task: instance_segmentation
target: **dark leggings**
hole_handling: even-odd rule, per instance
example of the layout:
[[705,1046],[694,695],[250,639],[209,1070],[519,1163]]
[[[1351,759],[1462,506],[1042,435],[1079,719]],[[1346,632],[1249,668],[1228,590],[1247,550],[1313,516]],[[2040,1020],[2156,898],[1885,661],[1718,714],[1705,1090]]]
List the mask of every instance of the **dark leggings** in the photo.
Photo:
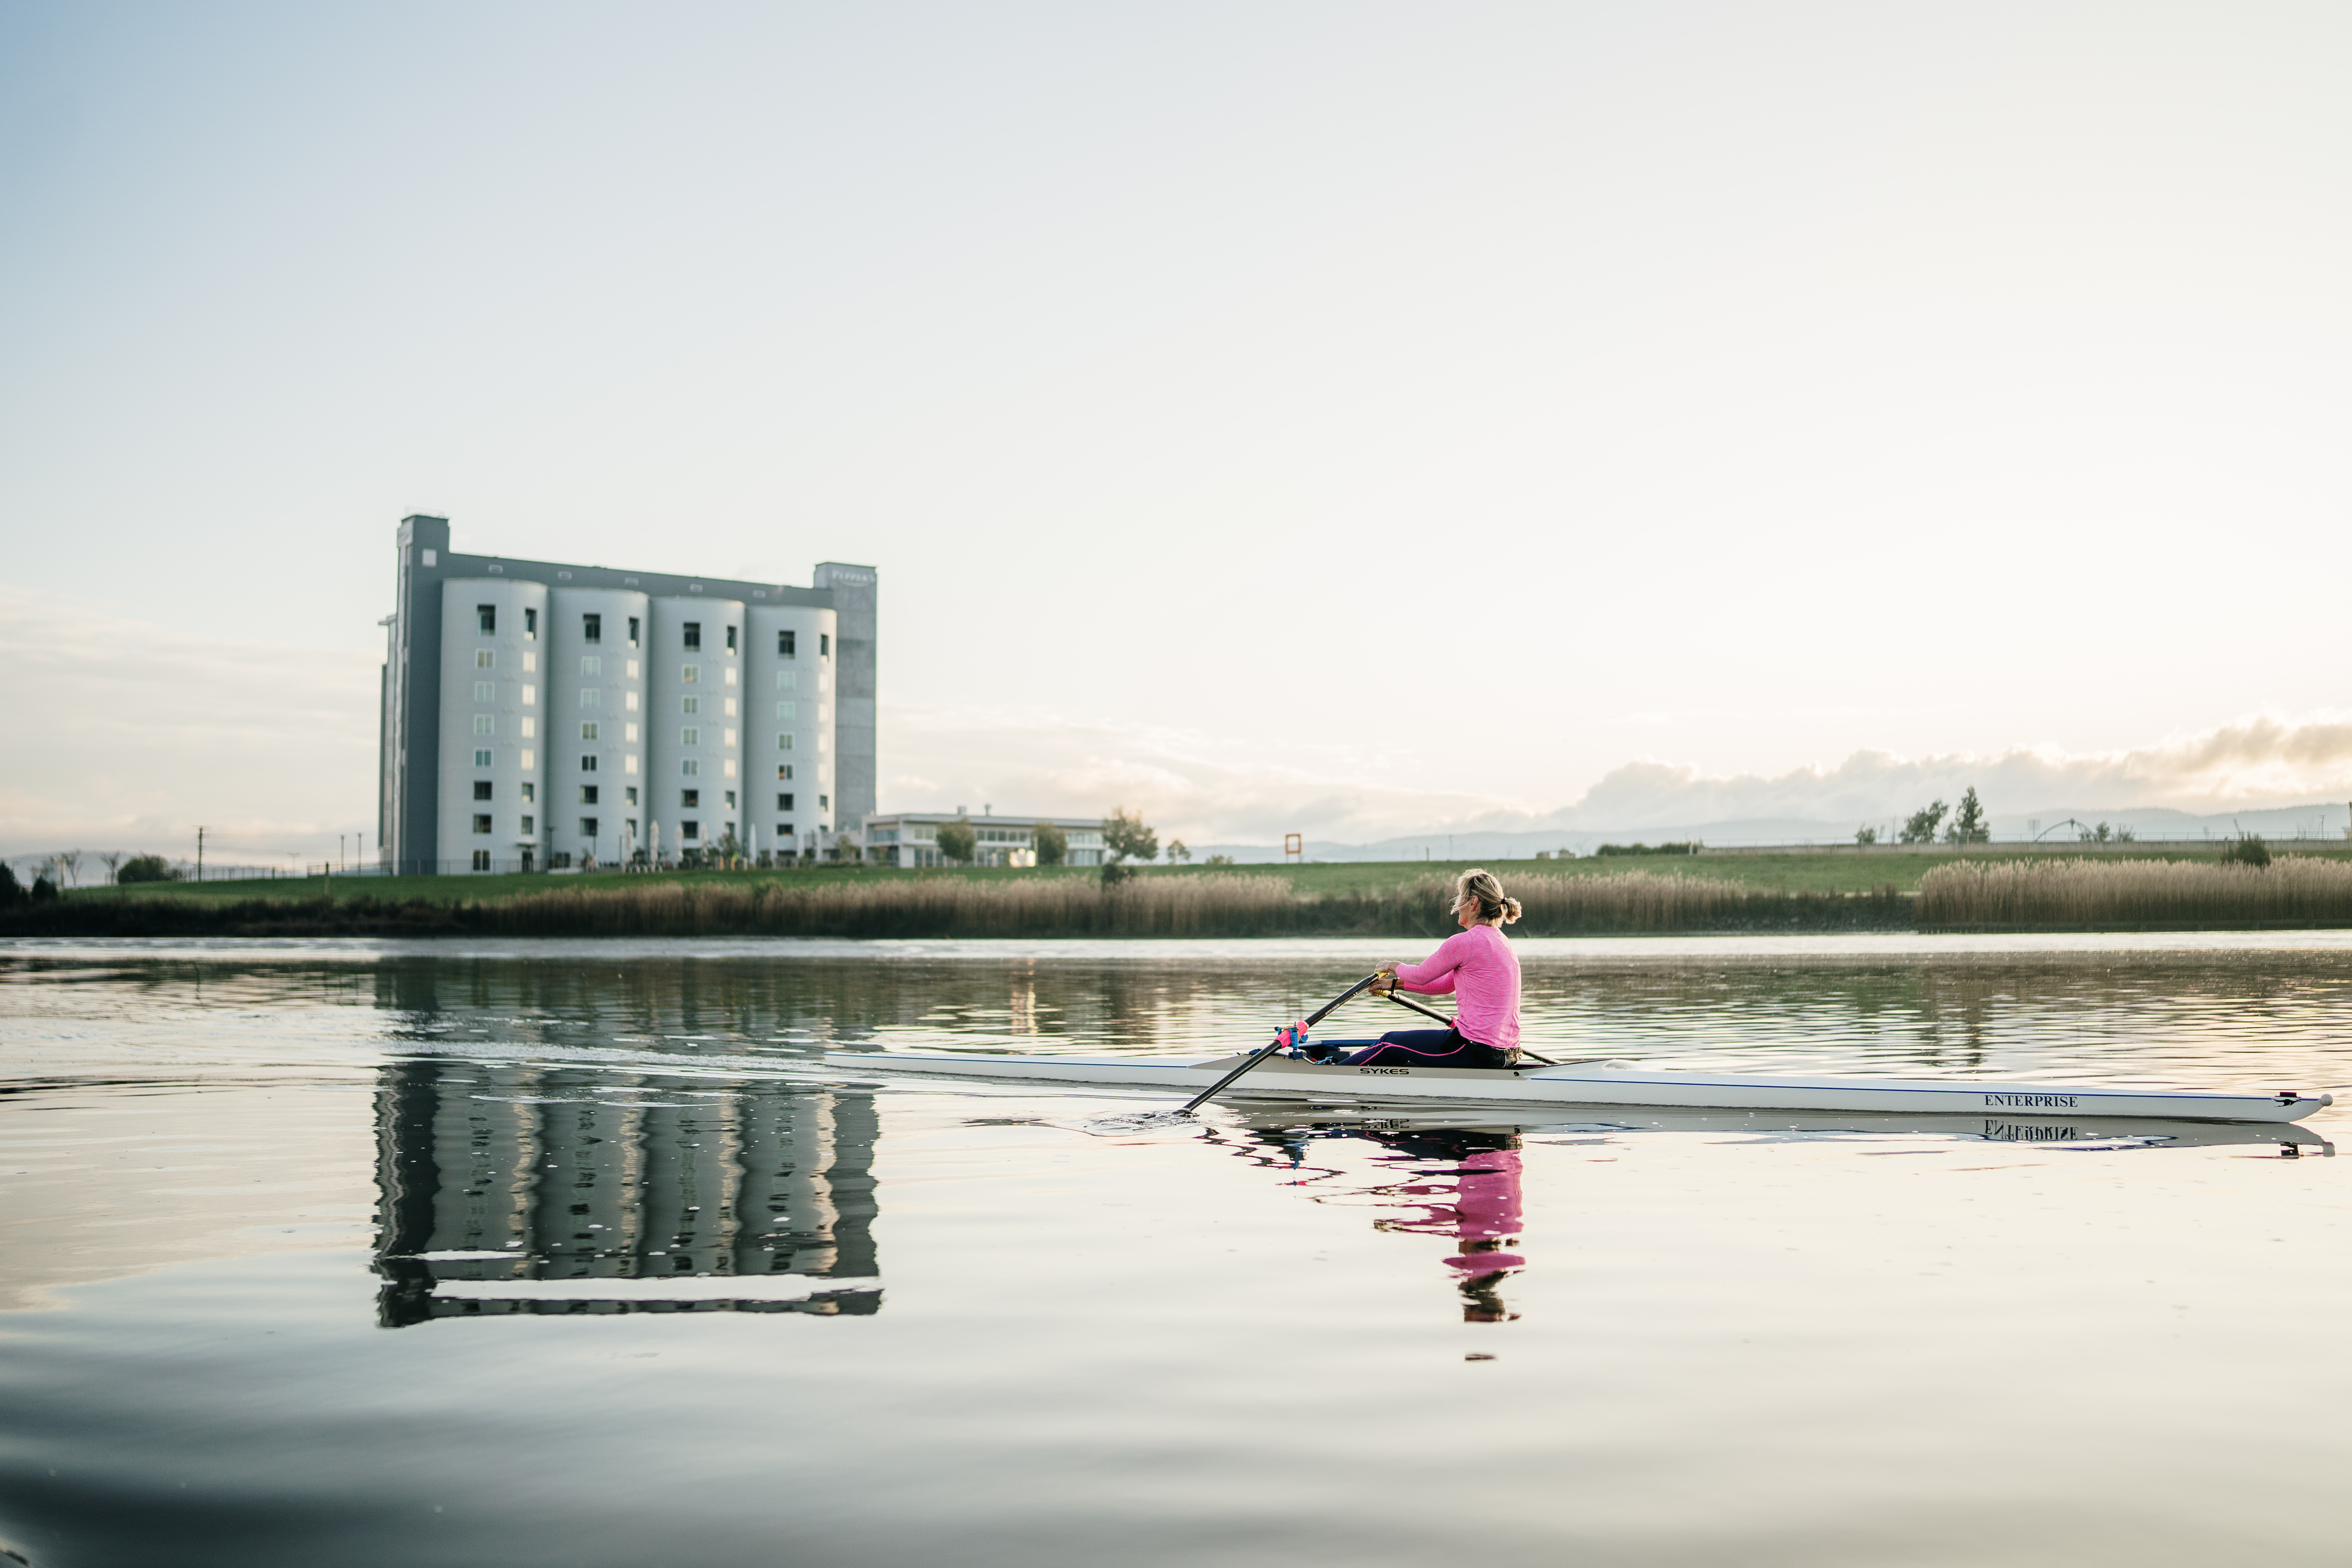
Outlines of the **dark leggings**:
[[1454,1028],[1391,1031],[1374,1044],[1344,1058],[1341,1065],[1421,1066],[1455,1068],[1504,1068],[1516,1066],[1517,1054],[1465,1039]]

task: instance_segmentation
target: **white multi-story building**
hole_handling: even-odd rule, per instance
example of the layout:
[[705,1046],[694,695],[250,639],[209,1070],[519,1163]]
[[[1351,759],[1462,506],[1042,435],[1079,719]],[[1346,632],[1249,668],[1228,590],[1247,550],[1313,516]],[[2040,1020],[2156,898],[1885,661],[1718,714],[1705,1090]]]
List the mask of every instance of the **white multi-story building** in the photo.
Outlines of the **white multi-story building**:
[[1066,865],[1100,866],[1105,858],[1102,819],[1037,816],[996,816],[985,808],[982,815],[931,813],[868,814],[864,826],[867,858],[906,868],[962,863],[944,861],[937,847],[939,827],[961,821],[972,828],[975,841],[973,864],[986,866],[1034,865],[1035,830],[1039,825],[1050,823],[1063,830],[1067,843]]
[[447,520],[414,515],[400,526],[397,600],[383,679],[381,841],[385,869],[406,873],[558,869],[730,847],[743,853],[820,849],[874,809],[877,572],[871,567],[821,563],[814,588],[451,554]]

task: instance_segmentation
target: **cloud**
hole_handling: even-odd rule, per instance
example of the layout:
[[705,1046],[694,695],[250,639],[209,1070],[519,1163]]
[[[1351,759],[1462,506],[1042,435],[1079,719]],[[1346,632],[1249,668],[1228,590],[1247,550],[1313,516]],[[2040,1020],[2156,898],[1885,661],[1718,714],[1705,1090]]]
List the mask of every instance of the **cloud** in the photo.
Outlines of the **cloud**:
[[196,823],[207,825],[207,856],[268,863],[293,850],[314,858],[331,851],[337,832],[373,832],[379,656],[350,650],[290,647],[179,635],[73,600],[0,586],[0,657],[9,672],[0,696],[0,853],[14,855],[76,846],[189,853]]
[[2344,796],[2352,789],[2352,721],[2333,713],[2291,721],[2263,714],[2144,748],[2100,753],[2070,753],[2051,748],[2020,748],[1992,755],[1954,753],[1908,759],[1876,751],[1858,751],[1832,768],[1806,767],[1778,774],[1703,775],[1693,768],[1644,760],[1612,770],[1572,805],[1541,821],[1541,826],[1601,829],[1760,819],[1869,822],[1906,814],[1937,797],[1950,802],[1972,785],[1991,809],[2004,817],[2141,808],[2206,812],[2288,805]]

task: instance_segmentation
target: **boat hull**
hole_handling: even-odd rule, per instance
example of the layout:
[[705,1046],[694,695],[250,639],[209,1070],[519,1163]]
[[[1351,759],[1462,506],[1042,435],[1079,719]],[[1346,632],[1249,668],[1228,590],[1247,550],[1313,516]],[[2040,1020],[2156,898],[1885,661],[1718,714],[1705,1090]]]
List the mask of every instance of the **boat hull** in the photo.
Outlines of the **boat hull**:
[[[1475,1101],[1500,1106],[1580,1105],[2017,1117],[2147,1117],[2189,1121],[2282,1122],[2299,1120],[2332,1104],[2332,1095],[2284,1090],[2267,1095],[2090,1087],[1791,1077],[1646,1070],[1586,1062],[1497,1069],[1324,1065],[1279,1057],[1255,1068],[1224,1092],[1231,1096],[1348,1102],[1370,1099]],[[895,1076],[907,1073],[1195,1091],[1208,1088],[1244,1059],[1242,1054],[1209,1059],[828,1051],[829,1065]]]

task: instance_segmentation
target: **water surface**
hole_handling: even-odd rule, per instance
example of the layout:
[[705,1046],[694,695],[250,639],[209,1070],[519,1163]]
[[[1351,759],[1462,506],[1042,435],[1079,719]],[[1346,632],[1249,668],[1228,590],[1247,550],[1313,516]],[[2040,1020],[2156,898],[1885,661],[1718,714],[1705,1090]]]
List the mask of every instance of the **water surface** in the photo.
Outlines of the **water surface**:
[[[1412,943],[20,943],[0,952],[0,1536],[34,1564],[1190,1563],[2002,1563],[2338,1558],[2320,1508],[2352,1447],[2323,1417],[2344,1391],[2330,1331],[2352,1305],[2335,1111],[2298,1129],[1569,1110],[1527,1124],[1399,1104],[1341,1111],[1251,1100],[1182,1122],[1152,1093],[865,1080],[824,1062],[825,1049],[1223,1050],[1255,1041]],[[1659,1065],[2273,1089],[2352,1081],[2352,946],[2334,932],[2242,936],[1526,942],[1530,1044]],[[1342,1016],[1373,1029],[1409,1021],[1370,1002]]]

